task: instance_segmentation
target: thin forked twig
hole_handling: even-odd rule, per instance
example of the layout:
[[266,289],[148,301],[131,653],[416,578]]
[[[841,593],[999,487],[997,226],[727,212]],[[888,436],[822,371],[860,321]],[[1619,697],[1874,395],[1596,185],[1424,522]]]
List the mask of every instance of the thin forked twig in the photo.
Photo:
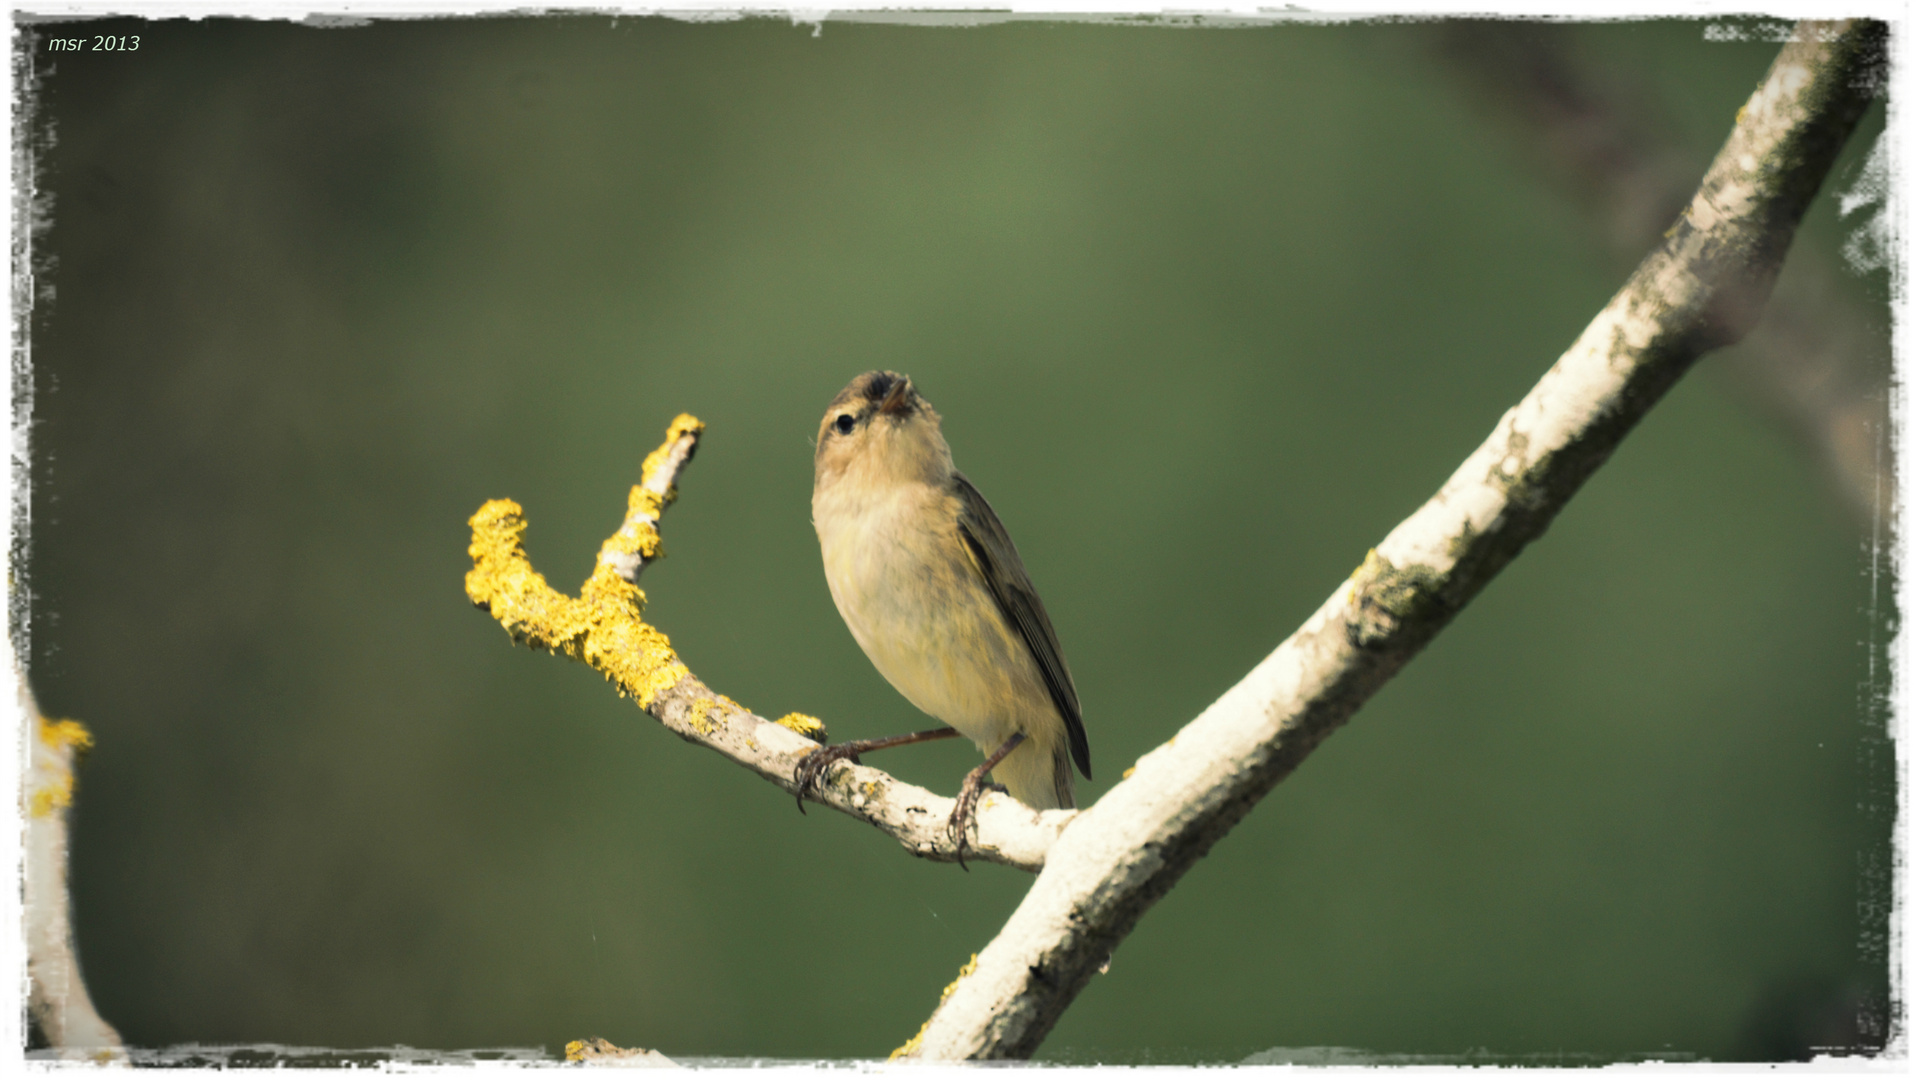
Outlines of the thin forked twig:
[[[678,658],[665,634],[643,620],[645,595],[635,581],[663,552],[657,523],[676,495],[677,478],[694,453],[704,424],[688,414],[673,420],[664,443],[646,458],[620,528],[603,545],[596,567],[575,598],[556,592],[533,568],[522,544],[526,523],[521,506],[509,500],[490,500],[471,518],[473,567],[465,580],[470,599],[500,622],[517,641],[577,659],[605,675],[618,689],[681,738],[713,749],[792,793],[797,763],[825,740],[825,726],[815,718],[793,713],[773,723],[707,687]],[[842,762],[834,764],[805,797],[867,822],[894,837],[913,855],[952,862],[958,854],[945,827],[955,802],[868,766]],[[1035,811],[1008,797],[986,796],[978,809],[976,839],[967,845],[967,857],[1034,871],[1043,865],[1045,853],[1077,811]]]

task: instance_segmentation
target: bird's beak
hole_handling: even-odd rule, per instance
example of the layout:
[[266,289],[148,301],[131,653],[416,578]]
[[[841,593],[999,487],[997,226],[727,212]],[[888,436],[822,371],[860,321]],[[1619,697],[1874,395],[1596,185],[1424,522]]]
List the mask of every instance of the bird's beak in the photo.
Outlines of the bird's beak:
[[904,416],[910,412],[911,384],[909,378],[900,378],[893,385],[877,410],[882,414],[892,416]]

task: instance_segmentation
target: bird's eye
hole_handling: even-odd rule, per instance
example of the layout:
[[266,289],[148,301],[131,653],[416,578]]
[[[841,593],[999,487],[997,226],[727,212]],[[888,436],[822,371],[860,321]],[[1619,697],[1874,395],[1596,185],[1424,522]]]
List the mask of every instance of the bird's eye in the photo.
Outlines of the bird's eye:
[[841,434],[849,434],[855,426],[856,422],[855,417],[851,414],[841,414],[834,422],[835,429]]

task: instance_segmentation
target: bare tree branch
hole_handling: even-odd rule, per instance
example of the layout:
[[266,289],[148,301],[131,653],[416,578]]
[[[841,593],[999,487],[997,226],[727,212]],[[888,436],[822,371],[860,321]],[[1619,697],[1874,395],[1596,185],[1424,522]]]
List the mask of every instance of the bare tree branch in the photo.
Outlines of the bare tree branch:
[[[645,460],[622,527],[604,543],[594,572],[575,599],[555,592],[533,568],[521,544],[526,525],[520,506],[508,500],[489,501],[471,519],[473,569],[466,575],[468,596],[503,624],[516,641],[581,660],[613,681],[623,693],[681,738],[715,750],[790,792],[796,763],[825,739],[824,724],[797,713],[772,723],[708,688],[677,657],[665,635],[642,620],[645,596],[635,582],[647,564],[663,553],[657,525],[664,508],[675,498],[677,476],[694,454],[703,423],[686,414],[672,422],[665,443]],[[939,861],[955,861],[956,854],[945,827],[955,802],[866,766],[839,762],[807,797],[866,822],[893,836],[912,854]],[[1006,796],[988,795],[981,801],[969,857],[1035,871],[1043,865],[1046,851],[1078,811],[1036,811]]]
[[1741,338],[1758,318],[1802,214],[1871,97],[1864,75],[1883,47],[1881,23],[1802,23],[1748,104],[1680,220],[1581,336],[1429,502],[1398,526],[1301,629],[1172,740],[1139,760],[1134,774],[1085,811],[1051,849],[1039,878],[1009,922],[951,988],[920,1033],[898,1054],[933,1059],[1026,1058],[1148,908],[1305,757],[1420,650],[1487,582],[1537,536],[1643,415],[1701,354]]
[[[1563,28],[1522,21],[1453,20],[1434,25],[1435,43],[1461,74],[1483,90],[1483,98],[1522,126],[1523,142],[1559,185],[1596,211],[1601,239],[1619,262],[1634,259],[1682,209],[1696,166],[1652,104],[1578,63],[1565,47]],[[1831,261],[1812,248],[1794,253],[1789,273],[1771,299],[1758,332],[1709,365],[1733,393],[1780,426],[1819,462],[1834,490],[1860,522],[1874,523],[1894,486],[1893,460],[1884,452],[1889,434],[1887,330],[1851,299]]]
[[640,1048],[621,1048],[601,1038],[570,1041],[565,1048],[565,1060],[570,1063],[606,1065],[618,1067],[662,1068],[677,1068],[677,1064],[656,1050]]
[[61,1060],[126,1064],[127,1056],[117,1031],[98,1014],[87,991],[75,953],[70,918],[67,811],[71,804],[77,758],[93,742],[90,734],[76,720],[48,720],[40,712],[23,675],[18,678],[21,715],[32,732],[28,775],[22,790],[25,831],[24,908],[29,986],[28,1014]]

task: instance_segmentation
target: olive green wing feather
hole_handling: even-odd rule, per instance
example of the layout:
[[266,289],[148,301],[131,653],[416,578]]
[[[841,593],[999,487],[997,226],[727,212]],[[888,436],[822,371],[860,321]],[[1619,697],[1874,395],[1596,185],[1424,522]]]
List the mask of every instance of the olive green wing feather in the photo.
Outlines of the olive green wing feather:
[[1008,623],[1016,628],[1036,661],[1050,695],[1067,726],[1071,756],[1086,779],[1091,779],[1088,745],[1075,686],[1065,663],[1052,623],[1005,528],[982,494],[961,474],[953,472],[952,490],[960,502],[958,523],[959,533]]

